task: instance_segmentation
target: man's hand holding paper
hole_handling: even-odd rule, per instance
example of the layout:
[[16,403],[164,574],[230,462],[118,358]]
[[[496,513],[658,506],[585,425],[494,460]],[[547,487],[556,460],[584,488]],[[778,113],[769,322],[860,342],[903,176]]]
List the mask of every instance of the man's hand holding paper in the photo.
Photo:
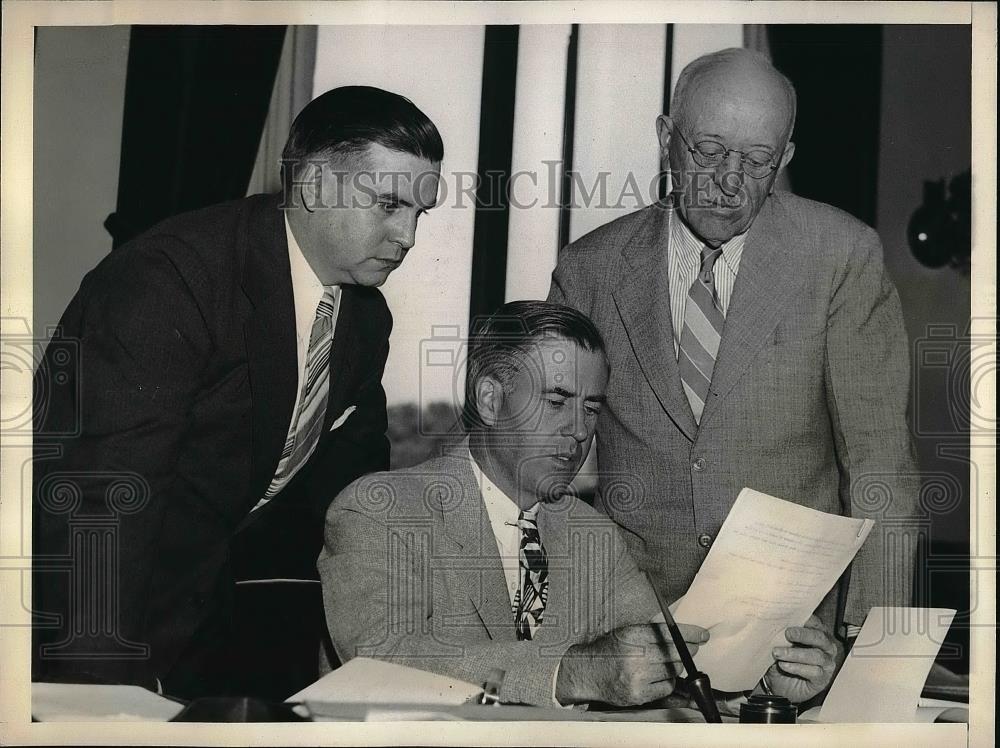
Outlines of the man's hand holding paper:
[[775,661],[765,674],[772,693],[786,697],[794,703],[806,701],[822,691],[832,682],[835,673],[844,656],[842,646],[816,616],[812,615],[803,626],[795,626],[787,628],[784,635],[788,642],[786,646],[775,647],[772,652]]
[[867,538],[874,521],[827,514],[749,489],[742,490],[709,553],[684,597],[671,606],[677,622],[699,625],[709,630],[712,635],[695,656],[696,665],[711,677],[713,687],[726,692],[753,689],[766,672],[775,692],[797,701],[820,692],[830,680],[838,655],[830,632],[809,623],[811,615]]

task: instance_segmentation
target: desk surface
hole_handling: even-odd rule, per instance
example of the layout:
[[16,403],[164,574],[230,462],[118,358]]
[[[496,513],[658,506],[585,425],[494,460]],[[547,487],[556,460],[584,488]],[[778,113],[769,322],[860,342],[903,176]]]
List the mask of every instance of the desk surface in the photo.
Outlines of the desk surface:
[[[433,706],[414,704],[394,704],[374,705],[307,702],[301,713],[310,715],[315,721],[366,721],[370,722],[439,720],[444,721],[477,721],[487,722],[506,721],[615,722],[681,723],[704,723],[703,717],[697,710],[685,708],[645,709],[634,709],[607,711],[594,711],[574,709],[560,709],[510,705],[498,706],[485,706],[469,704],[456,706]],[[736,717],[724,717],[724,721],[737,722]]]

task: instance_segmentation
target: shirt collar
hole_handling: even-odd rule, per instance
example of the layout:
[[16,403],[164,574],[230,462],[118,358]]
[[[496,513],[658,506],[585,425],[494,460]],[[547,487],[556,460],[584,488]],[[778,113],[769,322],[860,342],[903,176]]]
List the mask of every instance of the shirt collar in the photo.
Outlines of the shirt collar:
[[324,286],[309,264],[295,238],[288,221],[286,214],[284,220],[295,309],[295,316],[297,323],[301,321],[304,326],[304,333],[307,339],[310,333],[311,326],[318,304],[324,293]]
[[476,482],[479,486],[490,517],[496,517],[504,523],[516,523],[520,513],[520,509],[516,502],[508,496],[490,480],[480,467],[469,451],[469,458]]
[[[671,213],[669,221],[670,227],[670,246],[677,249],[687,261],[686,265],[692,263],[697,267],[701,266],[700,253],[705,244],[696,237],[675,209]],[[735,236],[721,246],[723,260],[735,273],[738,269],[748,230]]]

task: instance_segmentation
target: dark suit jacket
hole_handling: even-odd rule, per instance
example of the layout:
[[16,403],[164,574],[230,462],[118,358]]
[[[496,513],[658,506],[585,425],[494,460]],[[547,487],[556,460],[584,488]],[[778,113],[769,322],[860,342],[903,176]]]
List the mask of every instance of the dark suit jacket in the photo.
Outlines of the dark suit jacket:
[[557,667],[568,647],[628,624],[649,622],[660,610],[653,592],[632,559],[614,522],[571,495],[539,507],[538,526],[549,564],[548,600],[541,625],[531,641],[517,641],[509,593],[495,536],[472,468],[466,442],[454,451],[411,468],[366,476],[345,489],[334,501],[327,514],[325,546],[319,560],[328,627],[340,658],[345,661],[357,656],[380,658],[479,684],[485,681],[494,667],[506,671],[499,697],[506,702],[552,705]]
[[[826,512],[875,518],[876,525],[853,565],[845,618],[860,625],[872,605],[910,605],[917,509],[917,475],[906,418],[909,384],[908,348],[898,296],[884,268],[880,242],[875,232],[840,210],[778,191],[768,199],[748,233],[701,424],[696,425],[680,381],[673,345],[666,250],[668,205],[654,205],[599,228],[562,250],[548,298],[576,307],[594,319],[607,344],[612,374],[596,434],[601,483],[597,504],[625,529],[638,565],[650,571],[671,601],[685,592],[740,491],[746,486]],[[836,600],[832,593],[821,607],[820,615],[832,624]]]
[[[61,321],[62,341],[50,344],[36,380],[36,440],[34,474],[34,605],[39,614],[57,614],[61,620],[46,618],[35,643],[50,647],[35,654],[36,676],[88,671],[102,678],[149,683],[154,676],[181,695],[210,689],[227,668],[224,646],[229,636],[234,576],[314,577],[325,509],[334,496],[358,475],[388,467],[385,398],[381,383],[392,319],[380,291],[345,285],[331,353],[330,390],[324,433],[310,461],[276,499],[250,515],[271,480],[284,445],[297,387],[293,297],[283,218],[275,196],[256,196],[171,218],[112,253],[86,276]],[[106,525],[101,542],[83,543],[80,532]],[[79,354],[71,367],[53,360],[65,349]],[[352,404],[358,409],[332,433],[330,425]],[[57,368],[71,378],[57,387],[50,380]],[[81,554],[104,558],[104,566],[84,563]]]

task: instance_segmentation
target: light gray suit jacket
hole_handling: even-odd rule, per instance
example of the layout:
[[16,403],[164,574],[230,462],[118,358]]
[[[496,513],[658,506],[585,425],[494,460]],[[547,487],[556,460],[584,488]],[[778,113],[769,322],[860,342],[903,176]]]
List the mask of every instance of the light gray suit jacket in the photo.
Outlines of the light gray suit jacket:
[[[601,478],[597,504],[625,530],[634,558],[671,600],[684,594],[742,487],[746,486],[827,512],[873,518],[878,522],[852,565],[845,620],[860,624],[872,605],[910,605],[918,479],[906,417],[909,382],[908,346],[897,293],[885,270],[877,233],[840,210],[778,191],[768,199],[748,233],[701,424],[696,425],[680,381],[673,345],[666,253],[668,204],[654,205],[607,224],[561,250],[548,299],[570,305],[590,315],[604,336],[612,368],[607,401],[598,422],[597,445]],[[837,601],[835,589],[817,612],[832,625]]]
[[327,514],[324,549],[318,560],[329,632],[342,662],[357,656],[376,657],[478,683],[484,683],[493,667],[507,671],[499,696],[504,702],[552,705],[557,666],[568,647],[630,623],[648,622],[658,610],[654,594],[630,556],[615,524],[585,503],[571,497],[542,505],[538,515],[539,532],[549,560],[549,591],[543,622],[532,641],[517,641],[510,598],[494,534],[470,465],[467,446],[409,469],[369,475],[348,486],[333,502]]

